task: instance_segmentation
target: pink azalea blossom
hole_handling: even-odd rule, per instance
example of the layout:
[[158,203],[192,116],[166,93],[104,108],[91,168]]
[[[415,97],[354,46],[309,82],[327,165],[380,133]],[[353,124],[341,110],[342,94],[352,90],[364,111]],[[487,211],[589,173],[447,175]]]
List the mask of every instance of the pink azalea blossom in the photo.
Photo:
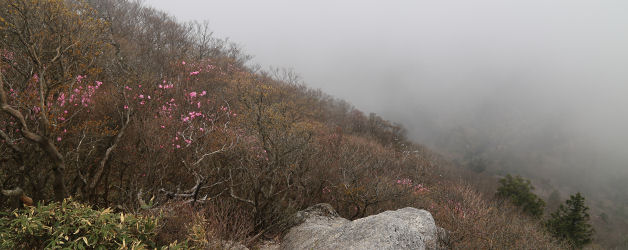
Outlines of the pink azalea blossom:
[[58,105],[62,107],[64,106],[66,101],[65,100],[65,94],[63,93],[61,93],[58,98],[57,101],[61,103]]
[[192,76],[197,75],[201,72],[197,71],[193,71],[195,72],[190,72],[191,77]]

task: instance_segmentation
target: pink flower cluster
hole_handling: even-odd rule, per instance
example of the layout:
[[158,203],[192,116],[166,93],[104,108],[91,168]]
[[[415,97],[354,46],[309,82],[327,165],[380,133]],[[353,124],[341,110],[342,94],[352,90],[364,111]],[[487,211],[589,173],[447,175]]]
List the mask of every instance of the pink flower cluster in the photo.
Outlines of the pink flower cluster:
[[414,186],[414,192],[417,193],[421,193],[428,192],[429,190],[428,188],[423,186],[423,184],[419,184]]
[[199,117],[206,117],[201,112],[197,112],[191,111],[193,112],[189,112],[187,116],[182,115],[181,120],[184,122],[189,122],[193,120],[194,118]]
[[[103,83],[100,81],[95,81],[95,85],[87,85],[85,89],[82,85],[75,88],[69,93],[61,92],[56,99],[56,103],[58,107],[65,107],[67,103],[71,106],[78,107],[79,105],[83,107],[88,107],[92,102],[92,98],[96,92]],[[68,109],[69,108],[65,108],[63,112],[57,117],[57,120],[62,121],[66,120],[65,116],[69,114]],[[86,77],[80,75],[75,78],[80,82]],[[41,107],[37,107],[37,111],[38,113]]]
[[89,85],[87,87],[87,91],[82,94],[81,97],[81,104],[86,107],[87,107],[90,102],[91,102],[91,98],[99,87],[98,85],[93,86]]
[[207,91],[203,91],[200,93],[195,92],[197,91],[193,91],[186,95],[189,96],[191,98],[201,97],[206,95],[207,93]]
[[171,98],[171,99],[161,106],[161,110],[159,112],[161,115],[170,118],[172,118],[172,112],[177,106],[177,105],[174,98]]
[[156,143],[155,148],[169,151],[182,150],[195,146],[194,142],[211,132],[215,130],[214,125],[221,118],[229,118],[232,114],[228,107],[212,108],[212,101],[207,90],[199,89],[185,89],[186,86],[203,86],[188,83],[198,80],[193,76],[198,76],[214,67],[204,62],[200,63],[179,61],[185,71],[182,77],[175,77],[171,79],[163,78],[155,84],[145,84],[143,89],[141,84],[134,87],[130,85],[124,88],[136,102],[126,105],[125,109],[142,106],[142,113],[157,119],[156,128],[160,129],[167,138],[163,143]]
[[[215,66],[208,62],[210,61],[209,59],[207,62],[193,63],[186,65],[187,63],[184,61],[181,62],[182,65],[187,68],[196,68],[196,70],[190,72],[189,75],[192,76],[196,76],[203,72],[203,64],[205,67],[206,71],[210,71],[216,68]],[[206,65],[204,64],[207,63]]]
[[403,179],[399,179],[397,180],[397,184],[406,185],[411,186],[412,184],[412,180],[408,179],[409,178],[405,178]]
[[448,207],[453,211],[454,215],[455,214],[459,217],[464,218],[466,217],[466,213],[464,211],[462,206],[460,202],[455,202],[452,200],[450,200],[448,201],[449,205]]
[[0,55],[5,59],[9,61],[13,61],[14,57],[14,53],[10,51],[4,49],[0,49]]
[[164,85],[160,84],[157,86],[161,89],[169,89],[174,87],[174,85],[172,84],[165,84],[166,82],[164,79]]
[[405,178],[403,179],[399,179],[395,182],[399,185],[400,185],[411,188],[416,194],[427,192],[430,190],[422,184],[418,183],[420,184],[413,185],[413,181],[411,179]]
[[16,98],[17,96],[17,92],[12,88],[10,88],[9,92],[11,93],[9,94],[11,98]]

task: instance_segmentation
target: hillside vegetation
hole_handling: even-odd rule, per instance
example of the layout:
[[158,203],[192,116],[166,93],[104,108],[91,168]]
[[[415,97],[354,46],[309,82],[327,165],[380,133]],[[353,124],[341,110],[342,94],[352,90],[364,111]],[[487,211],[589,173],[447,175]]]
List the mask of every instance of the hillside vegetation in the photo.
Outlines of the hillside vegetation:
[[[547,234],[539,220],[504,201],[494,200],[495,189],[478,190],[469,180],[497,184],[495,180],[457,168],[438,155],[406,139],[403,127],[372,114],[364,114],[347,103],[305,86],[293,72],[284,70],[265,71],[245,66],[250,57],[227,40],[214,38],[206,23],[179,23],[168,15],[137,3],[121,0],[97,0],[85,2],[70,0],[0,0],[0,181],[3,192],[0,205],[4,211],[21,210],[2,214],[2,224],[30,217],[34,218],[51,209],[78,210],[75,216],[101,216],[103,209],[110,213],[131,214],[137,218],[158,217],[154,231],[129,234],[151,247],[167,246],[176,241],[189,247],[208,248],[226,241],[236,241],[249,246],[277,237],[285,231],[286,220],[292,213],[317,203],[330,203],[344,218],[355,219],[392,209],[411,206],[430,210],[438,225],[450,231],[448,246],[457,249],[555,249],[563,247]],[[2,246],[42,247],[59,235],[42,233],[20,240],[10,237],[0,239]],[[125,222],[108,217],[98,222],[107,225]]]

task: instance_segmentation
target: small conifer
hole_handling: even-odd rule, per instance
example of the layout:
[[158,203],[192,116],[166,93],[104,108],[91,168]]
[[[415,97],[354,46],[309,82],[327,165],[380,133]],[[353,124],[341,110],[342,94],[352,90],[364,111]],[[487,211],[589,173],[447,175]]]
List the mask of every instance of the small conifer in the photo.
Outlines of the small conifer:
[[591,225],[588,223],[589,219],[588,208],[584,202],[584,198],[579,192],[574,195],[571,195],[570,199],[565,202],[565,204],[561,204],[557,211],[551,214],[551,218],[546,223],[548,230],[556,237],[565,240],[571,244],[576,248],[581,248],[585,245],[592,242],[593,230]]

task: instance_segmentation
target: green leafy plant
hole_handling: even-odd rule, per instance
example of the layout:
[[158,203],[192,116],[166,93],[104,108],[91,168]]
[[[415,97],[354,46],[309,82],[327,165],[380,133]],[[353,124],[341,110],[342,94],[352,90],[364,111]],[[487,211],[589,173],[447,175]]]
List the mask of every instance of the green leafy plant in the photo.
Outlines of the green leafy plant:
[[[36,206],[0,214],[0,248],[5,249],[135,249],[157,248],[154,240],[159,219],[151,216],[142,216],[112,212],[110,208],[97,210],[87,205],[66,198],[64,201],[52,203],[46,205],[40,204]],[[179,248],[178,244],[172,244],[173,249]]]

